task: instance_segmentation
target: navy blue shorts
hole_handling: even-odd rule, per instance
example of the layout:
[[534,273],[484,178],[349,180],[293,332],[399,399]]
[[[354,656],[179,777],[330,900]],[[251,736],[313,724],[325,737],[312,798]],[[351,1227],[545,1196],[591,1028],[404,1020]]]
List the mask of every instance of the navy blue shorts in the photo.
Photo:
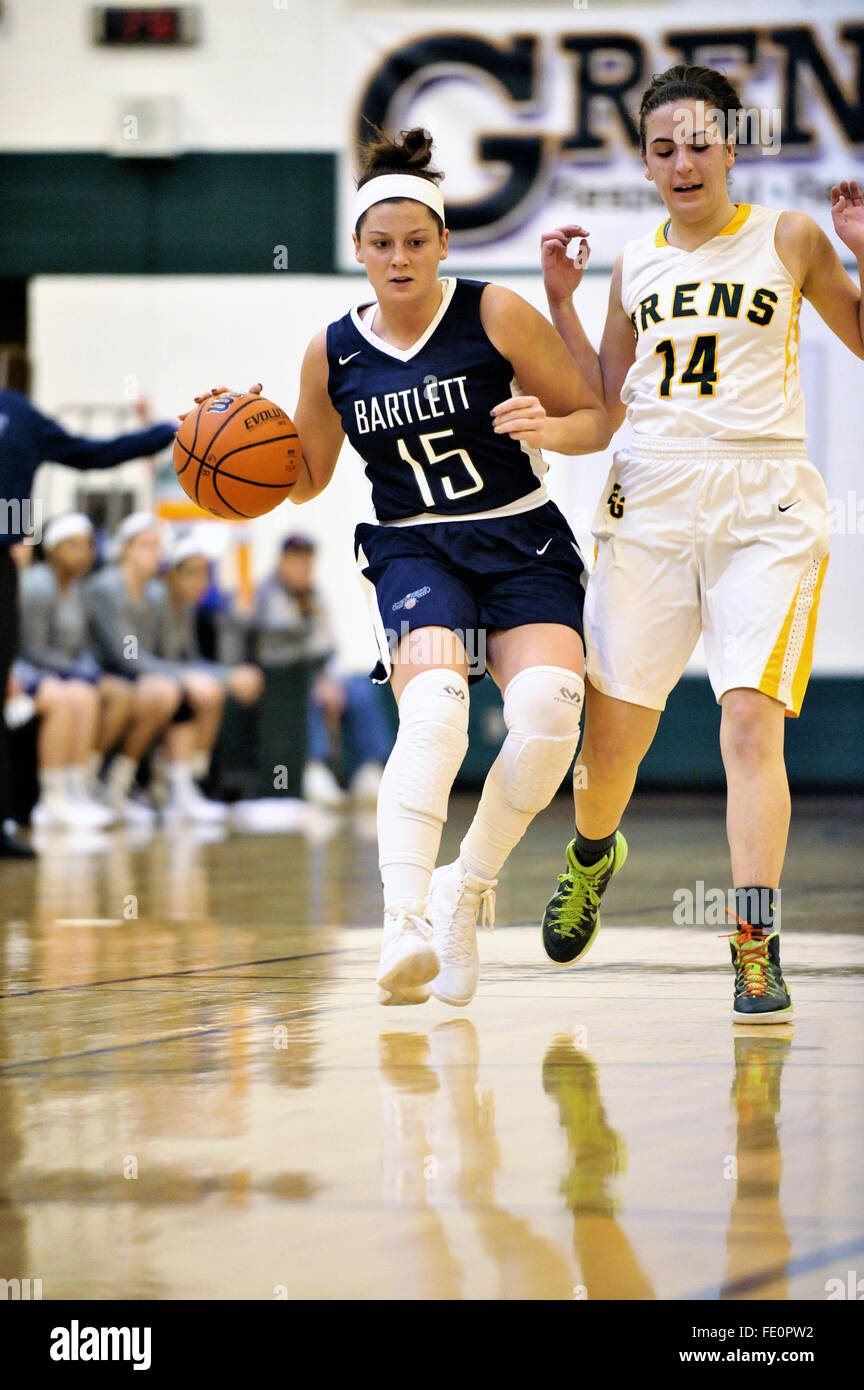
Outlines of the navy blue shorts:
[[572,628],[581,636],[586,572],[582,557],[566,519],[552,501],[540,507],[506,518],[466,522],[440,522],[399,527],[362,523],[355,530],[355,554],[367,595],[380,656],[371,680],[381,684],[389,679],[392,654],[401,639],[412,629],[430,626],[446,628],[460,635],[469,657],[469,682],[480,680],[485,673],[485,635],[531,623],[557,623]]
[[79,680],[91,685],[97,685],[105,673],[94,665],[92,668],[59,672],[35,666],[24,658],[16,658],[13,671],[21,683],[24,692],[32,697],[36,692],[43,681],[49,677],[61,680]]

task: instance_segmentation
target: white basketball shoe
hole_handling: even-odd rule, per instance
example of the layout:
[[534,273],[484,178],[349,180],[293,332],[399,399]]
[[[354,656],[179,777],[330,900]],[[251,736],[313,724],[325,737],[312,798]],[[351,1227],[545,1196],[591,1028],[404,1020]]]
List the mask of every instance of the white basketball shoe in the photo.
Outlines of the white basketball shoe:
[[432,943],[433,930],[424,913],[424,903],[406,903],[396,911],[385,910],[383,935],[377,983],[379,1004],[388,1005],[415,1004],[425,1002],[429,996],[429,983],[439,971],[439,961]]
[[483,880],[467,873],[458,859],[451,864],[436,869],[432,876],[428,906],[428,916],[433,928],[433,943],[442,967],[431,985],[431,992],[441,1001],[457,1007],[466,1006],[474,996],[479,978],[479,955],[477,945],[477,922],[482,912],[481,926],[493,929],[495,917],[495,888],[497,880]]

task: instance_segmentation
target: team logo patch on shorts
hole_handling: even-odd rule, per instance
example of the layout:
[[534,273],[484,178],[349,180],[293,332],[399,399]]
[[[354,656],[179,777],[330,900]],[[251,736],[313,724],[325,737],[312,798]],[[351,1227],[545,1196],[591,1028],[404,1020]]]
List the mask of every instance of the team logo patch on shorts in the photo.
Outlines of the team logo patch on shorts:
[[626,497],[621,494],[621,483],[615,483],[607,501],[607,505],[610,513],[614,518],[619,519],[623,516],[624,508]]
[[396,611],[403,608],[408,609],[412,609],[421,598],[425,596],[431,591],[430,586],[425,586],[410,593],[392,605],[392,611]]

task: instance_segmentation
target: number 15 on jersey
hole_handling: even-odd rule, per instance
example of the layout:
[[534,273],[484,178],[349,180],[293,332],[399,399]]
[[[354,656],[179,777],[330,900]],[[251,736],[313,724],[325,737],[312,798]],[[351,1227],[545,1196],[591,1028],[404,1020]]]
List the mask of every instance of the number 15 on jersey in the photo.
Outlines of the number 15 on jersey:
[[[438,468],[449,459],[458,459],[464,474],[439,473],[444,494],[449,501],[469,496],[482,490],[484,482],[465,448],[456,447],[436,452],[435,441],[450,439],[455,435],[453,429],[421,434],[417,438],[426,457],[422,462],[412,456],[404,439],[398,438],[397,447],[400,457],[409,464],[415,476],[423,501],[427,507],[434,507],[436,503],[427,472],[428,467]],[[469,480],[468,485],[459,487],[454,484],[464,480],[465,474]]]

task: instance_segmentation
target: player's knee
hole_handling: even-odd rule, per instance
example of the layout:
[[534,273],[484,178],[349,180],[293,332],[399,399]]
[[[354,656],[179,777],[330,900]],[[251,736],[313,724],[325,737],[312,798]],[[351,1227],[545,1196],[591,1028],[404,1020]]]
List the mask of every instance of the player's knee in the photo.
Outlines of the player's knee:
[[623,731],[600,724],[593,719],[589,707],[580,759],[590,783],[595,782],[599,785],[612,783],[622,776],[630,776],[634,765],[638,766],[644,750],[626,737]]
[[95,687],[82,680],[73,679],[66,682],[66,692],[68,701],[78,715],[86,717],[97,707],[98,697]]
[[260,668],[252,665],[245,665],[231,669],[228,681],[228,691],[237,701],[244,705],[252,705],[260,698],[264,688],[264,676]]
[[510,680],[504,693],[504,716],[508,729],[512,732],[556,738],[578,738],[584,697],[584,680],[575,672],[566,668],[539,665],[526,668]]
[[438,668],[419,673],[404,687],[399,706],[399,729],[395,748],[396,794],[404,809],[430,815],[443,821],[446,817],[450,788],[468,747],[469,690],[467,682],[461,674],[448,669]]
[[172,715],[179,705],[182,697],[182,687],[175,679],[165,676],[150,676],[140,682],[136,692],[139,710],[143,713],[165,717]]
[[36,710],[42,715],[52,713],[62,706],[64,695],[64,682],[55,676],[47,676],[39,682],[35,697]]
[[509,732],[505,746],[508,800],[517,811],[535,814],[547,806],[560,785],[578,745],[584,690],[584,680],[570,669],[548,666],[537,666],[524,669],[508,683],[504,698],[504,718]]
[[782,708],[775,702],[755,691],[733,691],[724,698],[720,740],[724,761],[746,766],[757,766],[773,760],[782,753],[783,731]]
[[105,704],[116,710],[125,712],[130,711],[134,703],[134,686],[132,682],[119,677],[109,675],[101,677],[98,686],[98,693]]
[[195,710],[200,713],[209,712],[219,707],[224,700],[224,691],[221,682],[208,673],[196,671],[187,674],[184,683],[184,693]]

